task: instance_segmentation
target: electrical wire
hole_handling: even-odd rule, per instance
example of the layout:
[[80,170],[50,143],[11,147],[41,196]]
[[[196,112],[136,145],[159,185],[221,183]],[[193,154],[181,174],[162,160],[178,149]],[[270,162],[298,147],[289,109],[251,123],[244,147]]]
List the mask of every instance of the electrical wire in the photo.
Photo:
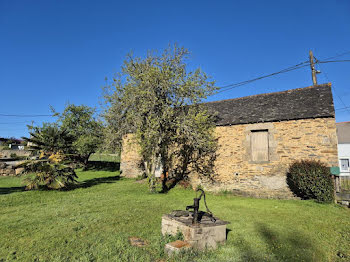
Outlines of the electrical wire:
[[37,114],[38,115],[34,114],[30,115],[29,113],[28,115],[22,114],[6,114],[0,113],[0,116],[11,117],[52,117],[56,115],[47,115],[41,114],[43,115]]
[[[332,85],[333,89],[334,92],[337,97],[341,103],[344,107],[342,108],[345,109],[350,115],[350,111],[349,108],[344,102],[338,94],[335,89],[335,87],[336,86]],[[328,75],[325,71],[321,70],[323,73],[327,81],[328,82],[332,82],[329,79]],[[322,69],[320,64],[319,63],[318,61],[317,63],[320,67],[320,69]]]
[[341,111],[346,110],[349,108],[350,108],[350,106],[346,106],[348,107],[338,108],[334,110],[343,110]]
[[[263,79],[269,77],[283,73],[284,73],[298,69],[305,67],[310,65],[309,61],[305,61],[303,62],[298,64],[287,68],[277,72],[266,75],[256,78],[232,84],[227,85],[220,87],[220,91],[219,91],[214,94],[218,94],[247,84]],[[315,59],[318,64],[324,63],[341,62],[350,62],[350,60],[336,60],[330,61],[327,59],[333,59],[344,55],[350,53],[350,51],[331,57],[329,57],[322,61]]]
[[350,60],[331,60],[329,61],[317,61],[317,63],[328,63],[343,62],[350,62]]
[[[256,78],[232,84],[227,85],[220,87],[221,90],[216,93],[216,94],[241,86],[248,84],[255,81],[283,73],[298,69],[310,65],[309,61],[308,60],[293,66],[287,68],[277,72],[266,75]],[[330,61],[328,60],[332,59],[348,54],[350,54],[350,51],[349,51],[329,57],[321,61],[316,59],[316,63],[323,63],[342,62],[350,62],[350,60],[338,60]]]
[[8,125],[15,124],[20,124],[29,123],[32,121],[25,121],[23,122],[15,122],[1,123],[0,121],[0,124],[4,124]]
[[265,75],[252,79],[236,83],[220,87],[221,90],[214,94],[216,94],[221,93],[232,89],[234,88],[248,84],[262,79],[276,75],[284,73],[298,69],[302,68],[306,66],[309,66],[309,62],[307,61],[295,65],[273,73],[266,75]]
[[346,51],[346,52],[340,54],[330,57],[324,59],[324,60],[328,60],[336,58],[347,54],[350,54],[350,51]]

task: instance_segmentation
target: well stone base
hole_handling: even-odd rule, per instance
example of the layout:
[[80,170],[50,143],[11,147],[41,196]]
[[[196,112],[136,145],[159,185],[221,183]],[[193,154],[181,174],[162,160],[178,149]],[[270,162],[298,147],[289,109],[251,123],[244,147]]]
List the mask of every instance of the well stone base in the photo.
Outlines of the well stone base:
[[162,216],[162,235],[176,235],[179,231],[183,234],[184,240],[190,244],[193,248],[201,250],[208,248],[217,248],[218,244],[226,242],[226,226],[228,222],[217,219],[215,223],[208,218],[203,216],[201,223],[192,225],[192,217],[175,217],[170,214]]

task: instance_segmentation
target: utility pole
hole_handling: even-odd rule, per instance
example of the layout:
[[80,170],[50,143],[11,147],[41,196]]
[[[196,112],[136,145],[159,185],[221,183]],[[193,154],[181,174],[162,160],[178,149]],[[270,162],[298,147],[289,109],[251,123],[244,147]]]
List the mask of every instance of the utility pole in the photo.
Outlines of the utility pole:
[[317,80],[316,76],[317,72],[315,68],[313,53],[310,49],[309,54],[310,66],[312,74],[312,79],[314,87],[316,84],[317,86]]

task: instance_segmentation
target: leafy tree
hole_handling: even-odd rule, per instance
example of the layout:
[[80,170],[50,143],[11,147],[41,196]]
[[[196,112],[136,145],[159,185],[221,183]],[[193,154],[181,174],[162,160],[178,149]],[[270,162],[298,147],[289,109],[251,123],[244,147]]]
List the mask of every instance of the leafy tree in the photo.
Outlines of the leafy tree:
[[[134,133],[135,141],[139,144],[145,172],[149,180],[150,191],[155,192],[155,170],[157,165],[161,163],[164,173],[175,179],[173,181],[178,181],[186,177],[192,168],[197,168],[203,171],[202,174],[208,174],[211,165],[210,161],[214,159],[216,145],[213,132],[214,128],[213,119],[203,106],[198,104],[216,90],[213,81],[209,81],[207,75],[199,69],[192,71],[188,70],[185,62],[189,54],[187,49],[175,45],[166,49],[162,54],[150,53],[143,59],[129,54],[120,73],[114,77],[112,83],[105,88],[105,100],[107,104],[107,109],[105,113],[105,118],[108,124],[109,143],[114,146],[121,145],[122,138],[125,134]],[[164,178],[163,183],[163,191],[167,191],[170,187]]]
[[163,179],[163,191],[167,191],[174,186],[180,181],[188,178],[189,174],[194,171],[198,174],[212,179],[214,174],[214,163],[216,158],[217,142],[214,134],[215,124],[214,126],[215,116],[208,114],[205,108],[192,106],[188,111],[178,115],[177,118],[177,130],[169,159],[171,163],[168,167],[172,174],[171,179],[172,183],[168,184],[167,183],[166,179]]
[[68,104],[64,110],[61,114],[57,113],[58,119],[58,123],[64,131],[65,129],[73,139],[71,150],[71,154],[75,160],[82,163],[86,166],[88,162],[90,155],[97,151],[103,141],[103,127],[102,122],[97,120],[95,116],[95,109],[88,106],[82,105],[77,106],[73,104]]

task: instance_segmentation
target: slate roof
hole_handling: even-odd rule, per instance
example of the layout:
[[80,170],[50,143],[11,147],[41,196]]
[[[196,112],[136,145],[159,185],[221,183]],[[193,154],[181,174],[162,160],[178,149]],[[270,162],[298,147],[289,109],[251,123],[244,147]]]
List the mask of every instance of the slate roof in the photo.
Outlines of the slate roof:
[[341,123],[336,123],[337,133],[338,138],[338,142],[339,144],[350,143],[350,122],[339,122]]
[[207,106],[210,112],[216,112],[217,119],[216,124],[218,126],[267,122],[303,119],[331,117],[335,117],[335,114],[331,89],[331,83],[309,87],[296,89],[280,92],[257,95],[233,99],[224,100],[206,103],[203,105]]

